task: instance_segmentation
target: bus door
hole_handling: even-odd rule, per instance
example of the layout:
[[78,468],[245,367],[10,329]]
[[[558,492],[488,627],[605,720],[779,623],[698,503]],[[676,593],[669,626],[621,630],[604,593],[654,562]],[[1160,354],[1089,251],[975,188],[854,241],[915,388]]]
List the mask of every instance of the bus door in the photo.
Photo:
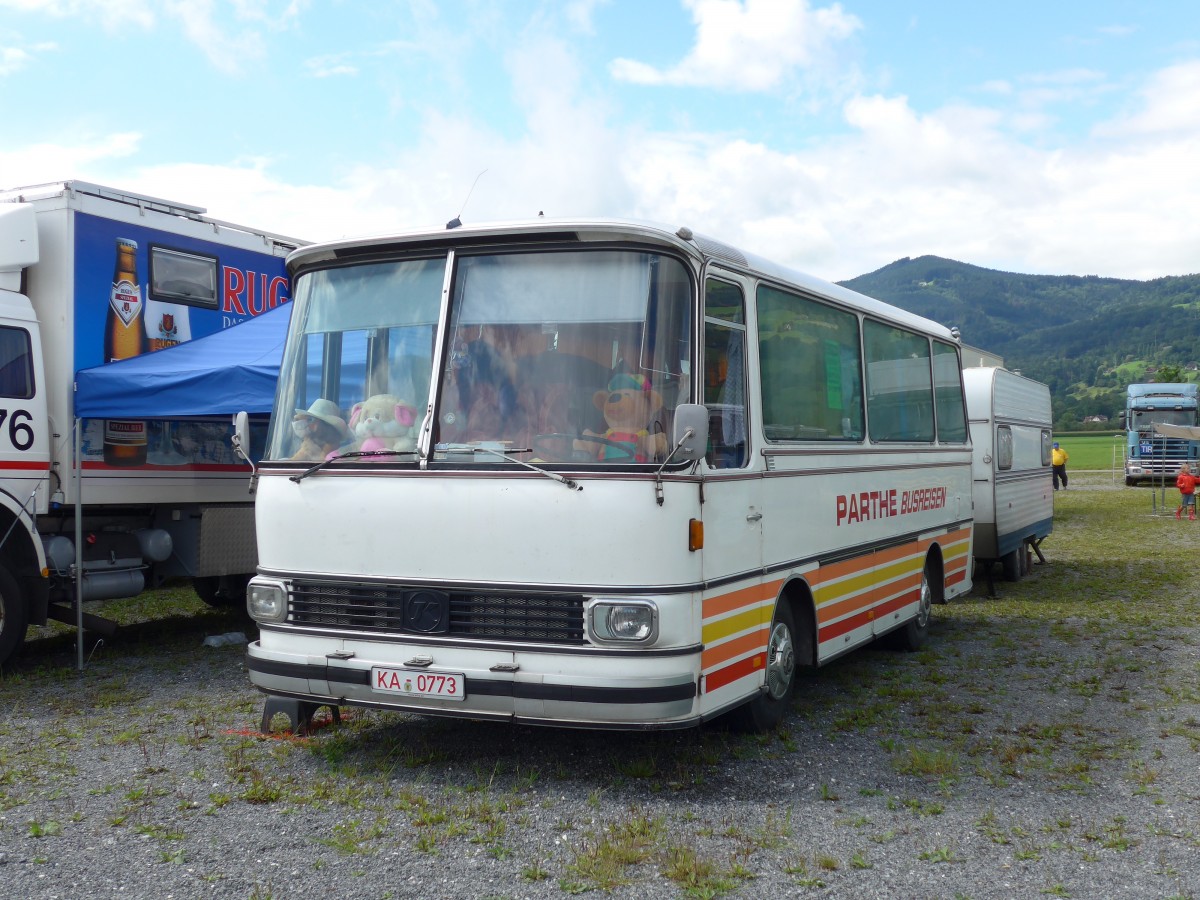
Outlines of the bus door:
[[706,474],[702,514],[705,532],[702,568],[705,582],[742,583],[739,587],[752,587],[745,581],[760,578],[762,561],[762,482],[758,472],[751,472],[748,430],[748,361],[745,280],[735,276],[710,272],[705,281],[705,289],[701,383],[702,401],[709,410],[709,443],[705,461]]

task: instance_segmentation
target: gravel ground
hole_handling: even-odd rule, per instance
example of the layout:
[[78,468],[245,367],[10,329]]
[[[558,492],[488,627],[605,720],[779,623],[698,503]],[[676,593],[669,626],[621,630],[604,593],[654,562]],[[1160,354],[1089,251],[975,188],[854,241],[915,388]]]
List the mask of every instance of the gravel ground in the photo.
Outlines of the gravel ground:
[[[34,642],[0,689],[0,895],[12,898],[401,898],[742,896],[1200,898],[1200,669],[1194,622],[1200,594],[1192,578],[1171,580],[1164,566],[1084,558],[1121,553],[1074,550],[1106,540],[1089,532],[1088,505],[1114,486],[1074,473],[1044,565],[1025,581],[936,610],[929,647],[916,655],[867,649],[802,678],[794,711],[778,733],[741,736],[714,727],[671,733],[614,733],[537,729],[349,711],[341,728],[325,727],[306,739],[256,733],[263,700],[246,682],[240,647],[203,648],[204,635],[245,625],[213,613],[128,629],[96,652],[83,676],[73,672],[74,652],[63,638]],[[1188,555],[1200,548],[1200,529],[1139,515],[1123,541],[1183,542]],[[1167,611],[1144,622],[1114,612],[1147,597]],[[1095,593],[1112,590],[1113,616],[1095,613]]]

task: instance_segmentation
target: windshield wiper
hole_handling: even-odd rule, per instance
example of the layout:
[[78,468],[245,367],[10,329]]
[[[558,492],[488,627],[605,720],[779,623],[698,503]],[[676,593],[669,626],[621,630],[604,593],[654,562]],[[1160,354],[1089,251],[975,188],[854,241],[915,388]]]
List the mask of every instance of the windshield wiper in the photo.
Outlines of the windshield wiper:
[[[488,446],[469,444],[437,444],[434,450],[449,453],[469,453],[484,452],[524,467],[543,475],[575,491],[582,491],[584,487],[576,481],[528,462],[516,458],[506,453]],[[532,448],[513,448],[510,452],[516,453],[525,452],[532,452]]]
[[367,457],[392,456],[410,454],[415,455],[417,451],[413,450],[402,451],[398,450],[379,449],[368,451],[353,451],[329,457],[314,465],[303,472],[289,477],[290,480],[296,483],[328,466],[330,463],[346,459]]

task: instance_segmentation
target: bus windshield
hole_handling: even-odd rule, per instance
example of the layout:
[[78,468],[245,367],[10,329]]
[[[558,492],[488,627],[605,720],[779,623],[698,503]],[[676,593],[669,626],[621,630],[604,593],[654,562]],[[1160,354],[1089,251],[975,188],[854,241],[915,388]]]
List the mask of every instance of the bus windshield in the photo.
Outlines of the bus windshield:
[[[304,273],[295,281],[292,335],[284,358],[267,459],[317,461],[352,452],[372,453],[388,461],[413,461],[423,451],[431,461],[451,465],[504,465],[504,455],[528,463],[613,464],[653,463],[664,458],[671,411],[690,393],[692,278],[679,259],[647,251],[599,249],[500,253],[459,253],[454,257],[447,321],[440,331],[441,296],[449,257],[364,262]],[[418,447],[419,431],[428,409],[432,409],[429,441]]]

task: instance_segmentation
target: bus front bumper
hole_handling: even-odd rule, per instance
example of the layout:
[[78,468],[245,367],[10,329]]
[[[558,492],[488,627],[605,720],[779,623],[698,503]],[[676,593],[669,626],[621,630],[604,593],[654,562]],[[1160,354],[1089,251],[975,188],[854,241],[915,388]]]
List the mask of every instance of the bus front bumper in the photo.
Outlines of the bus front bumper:
[[[614,661],[611,656],[596,659],[550,652],[494,652],[474,649],[441,650],[431,662],[428,648],[412,647],[396,656],[396,645],[389,645],[387,654],[405,662],[370,658],[371,644],[357,643],[354,648],[319,657],[265,648],[261,639],[248,645],[246,661],[251,683],[265,693],[325,705],[352,705],[420,714],[582,727],[608,728],[687,727],[698,723],[699,651],[682,655],[638,656],[637,666]],[[407,694],[378,688],[380,670],[427,676],[447,675],[462,679],[462,699]]]

